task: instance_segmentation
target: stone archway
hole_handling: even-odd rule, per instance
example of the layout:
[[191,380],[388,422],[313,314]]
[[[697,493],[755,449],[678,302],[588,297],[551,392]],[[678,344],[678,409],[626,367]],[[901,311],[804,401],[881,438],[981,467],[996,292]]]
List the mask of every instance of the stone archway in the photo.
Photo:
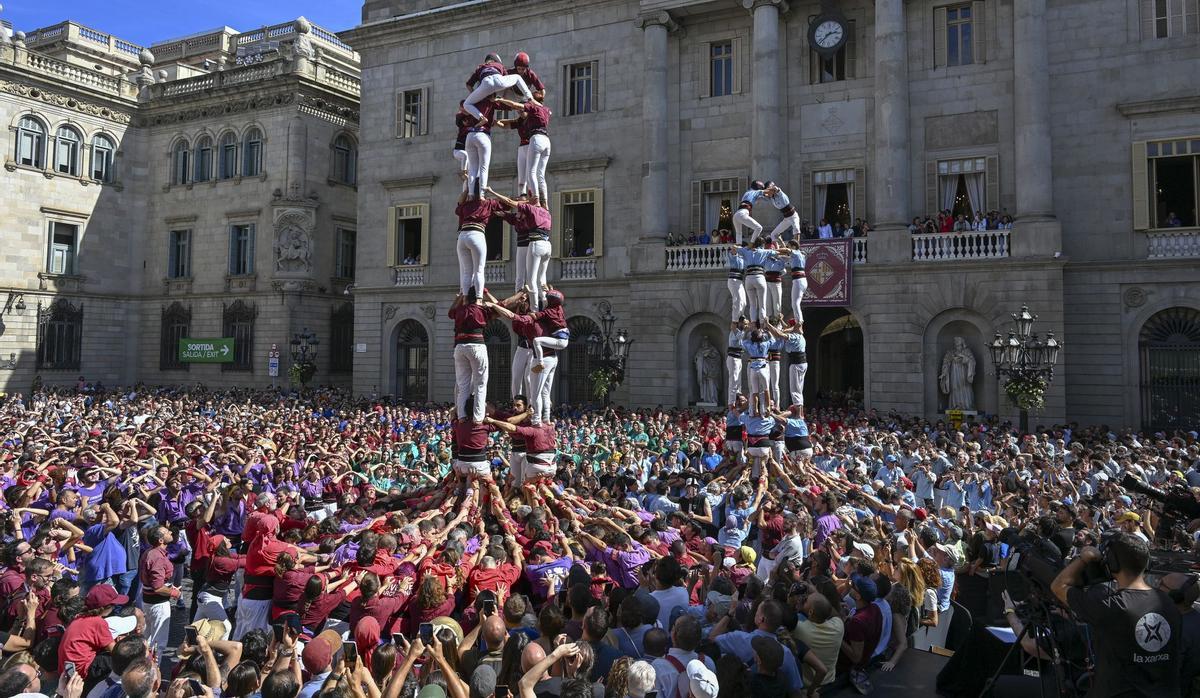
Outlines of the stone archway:
[[717,383],[717,405],[724,405],[727,379],[725,372],[724,359],[728,336],[728,321],[715,313],[701,312],[693,315],[684,320],[676,334],[676,404],[682,408],[700,403],[700,387],[696,367],[696,357],[706,342],[717,352],[716,371],[719,377]]
[[[804,311],[808,366],[805,384],[805,404],[841,404],[849,399],[861,404],[865,403],[866,345],[863,329],[857,316],[845,308],[811,308]],[[781,383],[781,395],[786,389],[786,377]]]

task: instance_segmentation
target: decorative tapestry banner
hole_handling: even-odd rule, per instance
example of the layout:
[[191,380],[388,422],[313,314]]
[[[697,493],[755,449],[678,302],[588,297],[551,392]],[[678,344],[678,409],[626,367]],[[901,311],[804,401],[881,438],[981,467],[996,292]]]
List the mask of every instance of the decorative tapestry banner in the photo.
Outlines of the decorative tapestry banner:
[[852,239],[822,239],[801,242],[801,250],[806,254],[806,275],[809,283],[803,303],[806,307],[847,307],[851,305]]

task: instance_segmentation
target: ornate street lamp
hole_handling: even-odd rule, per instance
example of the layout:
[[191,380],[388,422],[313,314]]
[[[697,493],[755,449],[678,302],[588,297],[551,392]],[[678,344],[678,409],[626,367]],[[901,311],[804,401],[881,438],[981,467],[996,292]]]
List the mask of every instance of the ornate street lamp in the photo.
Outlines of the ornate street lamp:
[[320,342],[315,333],[305,327],[302,332],[294,334],[290,344],[290,354],[293,362],[289,372],[293,382],[299,383],[302,387],[306,387],[316,371],[316,361]]
[[602,334],[593,334],[584,339],[589,355],[599,368],[591,374],[594,394],[602,398],[606,407],[610,402],[611,393],[625,380],[625,366],[633,340],[629,338],[627,330],[623,328],[618,329],[614,337],[613,330],[616,321],[610,302],[602,301],[599,305],[601,329]]
[[1053,378],[1054,369],[1063,345],[1055,339],[1053,332],[1048,332],[1044,341],[1031,331],[1038,316],[1029,313],[1028,307],[1023,305],[1020,312],[1012,314],[1013,326],[1006,339],[997,331],[988,349],[998,377],[1006,378],[1005,390],[1019,410],[1021,433],[1028,433],[1028,410],[1039,408],[1044,402],[1044,394]]

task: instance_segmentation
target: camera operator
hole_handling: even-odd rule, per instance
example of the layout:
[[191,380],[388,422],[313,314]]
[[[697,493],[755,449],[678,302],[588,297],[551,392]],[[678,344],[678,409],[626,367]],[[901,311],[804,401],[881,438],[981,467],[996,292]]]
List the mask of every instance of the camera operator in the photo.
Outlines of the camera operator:
[[1174,572],[1162,576],[1159,582],[1158,588],[1169,595],[1176,604],[1182,616],[1182,629],[1181,646],[1183,658],[1181,672],[1182,695],[1186,698],[1200,696],[1200,609],[1195,605],[1200,598],[1200,578],[1195,574]]
[[[1181,620],[1179,610],[1167,593],[1148,585],[1143,575],[1149,563],[1149,547],[1145,540],[1122,531],[1110,538],[1103,554],[1094,547],[1087,547],[1058,574],[1051,585],[1055,596],[1072,610],[1080,620],[1089,624],[1095,657],[1096,670],[1089,698],[1136,695],[1169,698],[1180,696],[1180,672],[1182,653],[1180,648]],[[1115,589],[1099,584],[1084,589],[1083,583],[1085,568],[1101,562],[1116,581]]]

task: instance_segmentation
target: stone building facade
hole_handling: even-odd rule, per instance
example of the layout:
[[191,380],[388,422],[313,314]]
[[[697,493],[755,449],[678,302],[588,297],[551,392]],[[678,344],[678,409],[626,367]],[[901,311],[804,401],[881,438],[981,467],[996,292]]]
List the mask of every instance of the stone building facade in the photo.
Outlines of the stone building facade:
[[[322,341],[316,381],[346,384],[350,379],[353,321],[349,294],[355,267],[359,81],[357,54],[333,34],[302,19],[240,33],[226,27],[145,48],[74,22],[0,36],[0,120],[5,125],[0,190],[4,212],[0,292],[4,300],[0,349],[0,389],[25,392],[37,375],[47,383],[73,383],[79,377],[108,384],[203,383],[216,386],[268,386],[268,351],[276,344],[282,354],[278,384],[287,384],[288,344],[294,333],[309,327]],[[233,364],[187,364],[178,362],[177,341],[183,337],[235,337]]]
[[[1196,426],[1200,388],[1200,222],[1197,218],[1200,41],[1194,0],[1179,17],[1150,0],[1104,0],[1084,4],[1049,0],[884,0],[822,4],[792,0],[566,0],[453,3],[436,0],[367,0],[361,25],[341,36],[362,55],[362,149],[358,219],[362,228],[355,308],[355,390],[445,400],[453,393],[452,332],[446,316],[456,281],[454,202],[460,187],[451,153],[455,104],[466,95],[463,82],[486,52],[529,52],[554,111],[549,181],[555,225],[551,281],[565,291],[575,338],[595,332],[604,300],[635,341],[625,382],[615,399],[634,404],[688,405],[699,399],[691,358],[704,339],[723,348],[730,307],[719,249],[666,246],[667,235],[712,228],[752,177],[779,181],[805,218],[866,218],[874,230],[854,242],[853,297],[848,308],[806,312],[811,367],[808,393],[861,389],[872,408],[936,416],[947,406],[936,384],[942,355],[960,335],[977,358],[974,391],[980,412],[1014,414],[991,367],[987,345],[1024,303],[1040,316],[1037,331],[1053,331],[1066,345],[1040,421],[1074,420],[1115,425]],[[915,236],[905,228],[913,216],[965,205],[1008,213],[1017,221],[1010,230]],[[558,399],[587,400],[591,363],[578,341],[559,365]],[[506,229],[489,232],[488,284],[507,289],[514,278]],[[493,366],[491,397],[505,398],[511,337],[499,323],[488,332]],[[516,135],[495,135],[491,186],[514,189]],[[831,14],[848,37],[827,56],[810,44],[810,24]]]

